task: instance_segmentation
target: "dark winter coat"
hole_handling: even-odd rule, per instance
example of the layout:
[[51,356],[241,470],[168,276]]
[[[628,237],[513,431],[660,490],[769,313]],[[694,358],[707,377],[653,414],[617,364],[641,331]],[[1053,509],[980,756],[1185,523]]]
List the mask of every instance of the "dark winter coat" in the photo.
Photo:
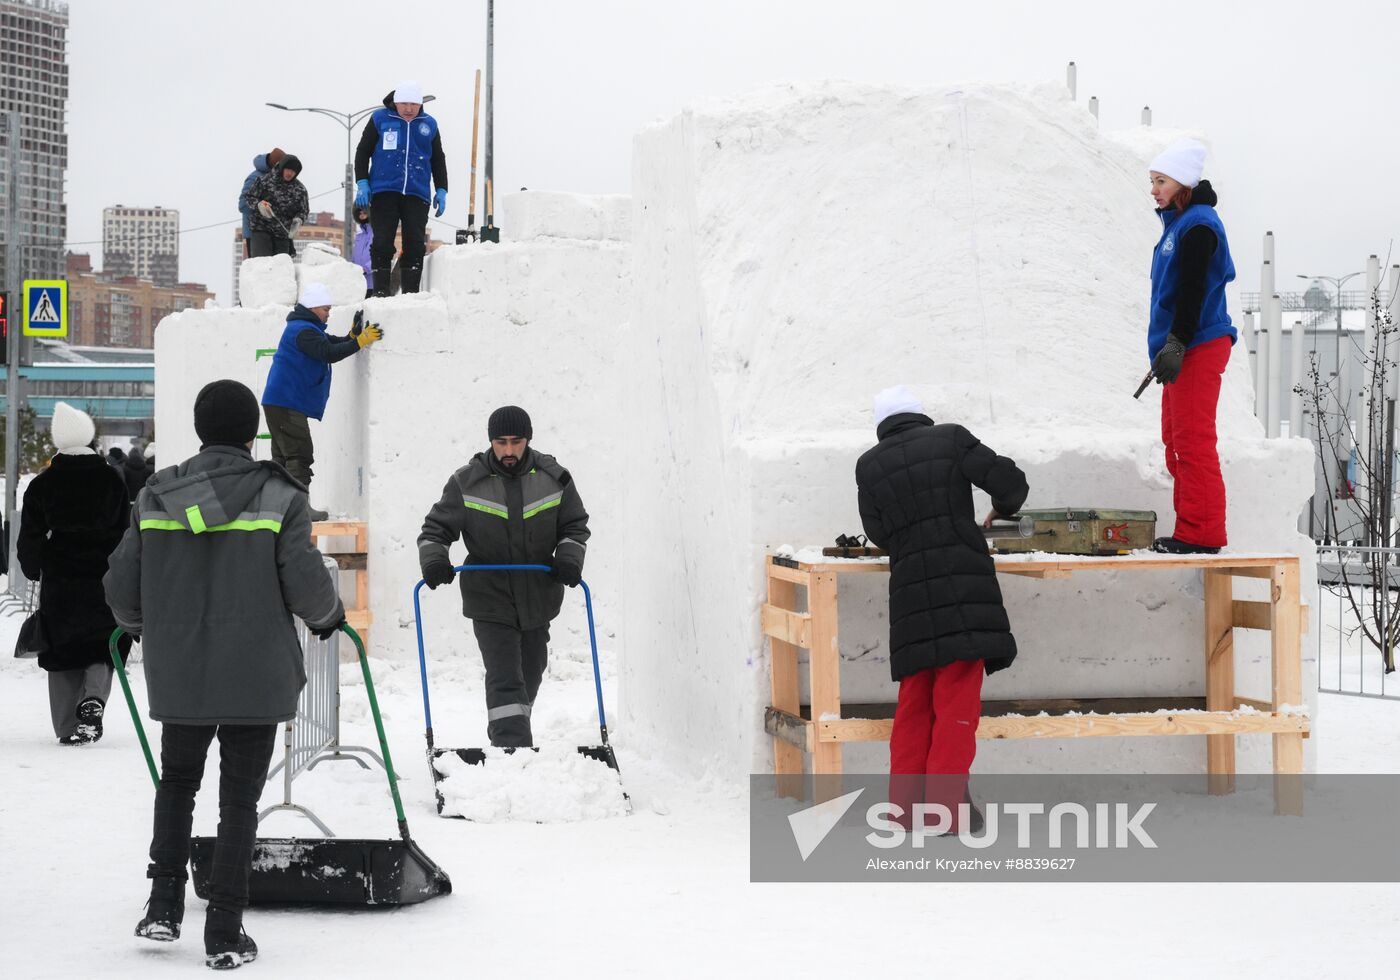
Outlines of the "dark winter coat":
[[138,493],[154,473],[154,468],[146,460],[140,448],[133,448],[121,463],[122,473],[126,488],[128,502],[134,502]]
[[878,444],[862,455],[856,467],[860,515],[867,538],[890,554],[891,669],[894,680],[957,661],[984,660],[988,674],[1009,666],[1017,654],[991,557],[973,508],[972,486],[989,493],[994,510],[1007,517],[1017,513],[1028,495],[1027,478],[1011,459],[998,456],[956,423],[935,425],[925,414],[901,414],[885,419],[877,429]]
[[322,556],[312,543],[306,490],[274,462],[255,462],[242,447],[213,445],[178,466],[160,470],[139,496],[123,539],[110,558],[110,568],[103,582],[115,618],[125,629],[142,636],[150,716],[157,721],[197,725],[226,724],[261,725],[291,720],[306,674],[293,616],[315,629],[336,625],[345,615]]
[[[59,453],[48,468],[34,478],[25,491],[17,548],[19,564],[27,577],[40,583],[39,606],[42,626],[51,648],[39,657],[39,665],[47,670],[71,670],[109,661],[108,639],[117,624],[103,594],[102,579],[108,567],[108,556],[117,545],[125,529],[129,511],[124,482],[103,457],[89,453],[77,454]],[[122,644],[123,655],[130,647],[129,639]]]
[[447,167],[436,120],[421,110],[413,120],[405,120],[397,113],[392,92],[383,99],[385,108],[376,110],[367,122],[355,154],[355,180],[370,180],[371,195],[388,192],[411,195],[431,203],[433,185],[446,191],[448,184]]
[[[448,480],[441,498],[428,514],[418,540],[420,566],[437,557],[448,558],[449,545],[460,536],[468,551],[466,564],[552,564],[556,551],[571,551],[582,562],[589,534],[588,516],[571,475],[553,457],[530,449],[512,471],[501,465],[490,450],[479,454]],[[527,630],[545,626],[556,617],[562,605],[564,586],[542,572],[467,572],[459,575],[465,617]]]
[[245,240],[250,237],[251,230],[250,226],[251,210],[247,201],[249,193],[260,176],[268,172],[267,154],[257,154],[253,160],[253,170],[247,175],[240,191],[238,207],[242,217],[242,236]]
[[[305,222],[309,214],[309,199],[305,187],[298,178],[286,182],[282,176],[283,167],[279,166],[259,176],[249,191],[243,195],[243,200],[248,209],[248,218],[252,232],[268,232],[276,238],[289,238],[290,226],[294,220]],[[258,209],[259,201],[268,200],[276,220],[264,217]]]

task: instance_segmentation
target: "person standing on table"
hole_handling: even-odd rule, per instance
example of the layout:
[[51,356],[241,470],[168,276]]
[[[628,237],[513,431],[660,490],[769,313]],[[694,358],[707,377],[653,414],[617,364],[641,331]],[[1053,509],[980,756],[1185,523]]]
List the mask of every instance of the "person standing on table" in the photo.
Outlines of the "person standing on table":
[[194,403],[194,424],[202,446],[197,455],[156,475],[138,497],[128,526],[104,580],[107,599],[121,628],[142,638],[150,717],[162,723],[160,746],[161,779],[156,794],[148,876],[153,881],[147,910],[135,935],[160,942],[180,938],[193,811],[211,741],[220,741],[219,821],[204,929],[206,964],[224,970],[255,959],[258,947],[242,928],[257,824],[257,805],[282,723],[292,719],[306,677],[294,616],[324,640],[345,623],[345,612],[312,539],[307,494],[279,463],[254,461],[250,452],[259,427],[259,406],[253,391],[233,380],[219,380],[203,387]]
[[1162,428],[1167,470],[1172,477],[1176,525],[1172,535],[1155,539],[1152,550],[1172,554],[1215,554],[1226,545],[1226,495],[1217,446],[1216,417],[1222,377],[1238,335],[1227,310],[1225,288],[1236,277],[1224,227],[1215,209],[1218,197],[1208,181],[1202,179],[1207,147],[1195,140],[1185,139],[1172,144],[1149,164],[1151,191],[1164,231],[1153,253],[1148,350],[1154,378],[1163,385]]
[[309,199],[305,188],[298,178],[303,166],[299,158],[287,154],[278,165],[260,176],[242,197],[249,214],[250,235],[249,256],[254,258],[285,254],[295,257],[294,238],[309,214]]
[[899,692],[890,745],[890,801],[903,807],[902,823],[908,828],[914,803],[943,804],[953,819],[946,831],[975,830],[980,816],[973,811],[969,828],[960,827],[958,803],[970,802],[966,784],[975,755],[983,676],[1010,667],[1017,652],[989,549],[975,517],[972,487],[989,494],[993,508],[982,524],[1017,514],[1028,494],[1027,478],[1011,459],[997,455],[960,424],[934,424],[909,388],[899,386],[881,391],[873,400],[878,444],[864,453],[856,464],[859,512],[867,539],[890,554],[890,664]]
[[579,585],[589,533],[588,516],[570,473],[553,458],[529,446],[534,432],[527,412],[514,405],[495,410],[488,420],[489,449],[478,454],[448,480],[441,498],[427,514],[418,542],[420,566],[429,589],[451,583],[455,574],[448,547],[458,538],[467,546],[466,564],[540,564],[552,567],[548,574],[534,571],[463,573],[460,584],[464,617],[471,619],[486,670],[487,733],[491,746],[532,747],[531,712],[546,669],[549,625],[561,610],[564,588]]
[[390,275],[394,257],[396,231],[402,241],[402,292],[417,293],[421,285],[429,204],[433,205],[437,217],[444,215],[447,192],[447,168],[437,121],[423,110],[423,91],[418,82],[404,81],[383,99],[384,108],[375,111],[367,122],[355,153],[356,207],[369,207],[373,232],[372,271],[374,296],[390,295]]
[[[120,474],[91,447],[96,429],[91,417],[61,401],[55,404],[50,437],[58,451],[47,468],[35,476],[24,491],[19,535],[16,542],[17,559],[26,578],[39,583],[39,627],[48,644],[38,656],[39,666],[47,672],[51,721],[60,745],[75,746],[90,744],[103,737],[103,715],[114,675],[107,642],[116,625],[103,593],[102,578],[107,570],[108,556],[117,545],[128,523],[129,510],[125,484]],[[118,646],[124,660],[130,650],[131,638],[124,638]]]
[[284,151],[275,147],[266,154],[259,154],[253,158],[253,169],[246,177],[241,189],[238,202],[238,208],[242,216],[242,234],[244,241],[244,257],[251,257],[251,216],[254,208],[249,204],[249,193],[260,176],[277,167],[285,155]]
[[[332,306],[330,290],[322,283],[308,283],[302,290],[300,300],[289,315],[271,366],[262,401],[271,437],[272,460],[282,466],[308,491],[313,477],[314,449],[308,419],[322,420],[330,392],[333,365],[380,341],[383,330],[376,324],[363,324],[361,313],[356,313],[350,335],[342,337],[325,332]],[[328,512],[312,508],[312,521],[326,520]]]

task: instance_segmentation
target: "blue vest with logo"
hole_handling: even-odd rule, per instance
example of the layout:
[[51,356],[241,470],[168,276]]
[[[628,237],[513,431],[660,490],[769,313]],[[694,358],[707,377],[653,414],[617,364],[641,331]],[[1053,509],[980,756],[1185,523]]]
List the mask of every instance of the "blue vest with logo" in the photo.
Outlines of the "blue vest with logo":
[[1192,348],[1221,337],[1230,337],[1232,345],[1237,339],[1237,332],[1229,316],[1226,305],[1225,286],[1236,277],[1223,225],[1215,209],[1209,205],[1193,204],[1184,211],[1173,210],[1162,213],[1163,233],[1154,251],[1151,272],[1152,289],[1148,345],[1149,360],[1155,359],[1169,336],[1176,312],[1176,301],[1179,284],[1179,268],[1176,259],[1177,245],[1191,228],[1203,225],[1213,230],[1217,240],[1217,247],[1207,268],[1204,297],[1197,331],[1191,343]]
[[388,107],[376,111],[372,117],[378,136],[370,167],[370,193],[392,192],[415,196],[430,202],[432,182],[432,149],[437,130],[436,120],[422,112],[410,122]]
[[289,318],[275,354],[261,404],[291,409],[318,420],[322,419],[329,397],[332,375],[331,365],[306,355],[296,344],[296,338],[305,329],[316,329],[324,333],[327,327],[314,314],[309,318]]

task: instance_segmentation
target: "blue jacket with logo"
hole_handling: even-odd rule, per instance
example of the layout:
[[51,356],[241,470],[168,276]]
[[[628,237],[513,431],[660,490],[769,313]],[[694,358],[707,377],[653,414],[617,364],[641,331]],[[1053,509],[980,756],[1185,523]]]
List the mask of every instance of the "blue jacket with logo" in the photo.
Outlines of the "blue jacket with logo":
[[[1154,251],[1151,272],[1152,289],[1148,347],[1149,360],[1155,359],[1171,333],[1176,333],[1189,349],[1222,337],[1229,337],[1233,345],[1238,335],[1227,311],[1225,287],[1236,275],[1223,225],[1215,208],[1217,197],[1208,181],[1202,181],[1193,193],[1191,204],[1183,211],[1173,210],[1160,212],[1164,232]],[[1187,248],[1183,247],[1188,233],[1201,228]]]
[[335,337],[327,334],[326,327],[312,311],[298,304],[289,315],[275,355],[261,402],[265,406],[281,407],[300,412],[310,418],[322,419],[329,397],[332,374],[332,364],[357,352],[360,344],[352,337]]
[[367,122],[356,151],[355,162],[355,180],[369,179],[371,195],[388,192],[410,195],[431,202],[433,185],[440,189],[447,189],[447,170],[436,120],[422,111],[412,120],[406,120],[396,111],[391,93],[384,98],[384,108],[375,111]]

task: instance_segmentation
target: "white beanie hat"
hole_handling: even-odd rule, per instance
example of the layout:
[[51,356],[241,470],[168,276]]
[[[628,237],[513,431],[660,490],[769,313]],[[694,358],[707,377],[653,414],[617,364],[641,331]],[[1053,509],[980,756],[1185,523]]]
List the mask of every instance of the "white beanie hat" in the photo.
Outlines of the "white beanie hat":
[[153,460],[156,456],[156,444],[153,442],[147,444],[144,454],[148,460]]
[[1207,148],[1200,141],[1188,138],[1176,141],[1154,158],[1148,167],[1149,171],[1164,174],[1186,187],[1193,188],[1198,185],[1202,177],[1207,152]]
[[876,427],[889,417],[900,414],[923,414],[924,410],[920,400],[906,385],[899,385],[880,391],[874,398],[873,410]]
[[398,83],[395,89],[393,99],[394,103],[423,103],[423,93],[421,83],[411,80],[406,80]]
[[301,305],[310,309],[323,306],[333,306],[331,294],[328,287],[322,282],[309,282],[302,287],[299,299]]
[[72,407],[64,402],[60,401],[55,404],[51,424],[51,437],[55,448],[61,451],[77,449],[89,446],[95,435],[95,426],[93,420],[85,413]]

